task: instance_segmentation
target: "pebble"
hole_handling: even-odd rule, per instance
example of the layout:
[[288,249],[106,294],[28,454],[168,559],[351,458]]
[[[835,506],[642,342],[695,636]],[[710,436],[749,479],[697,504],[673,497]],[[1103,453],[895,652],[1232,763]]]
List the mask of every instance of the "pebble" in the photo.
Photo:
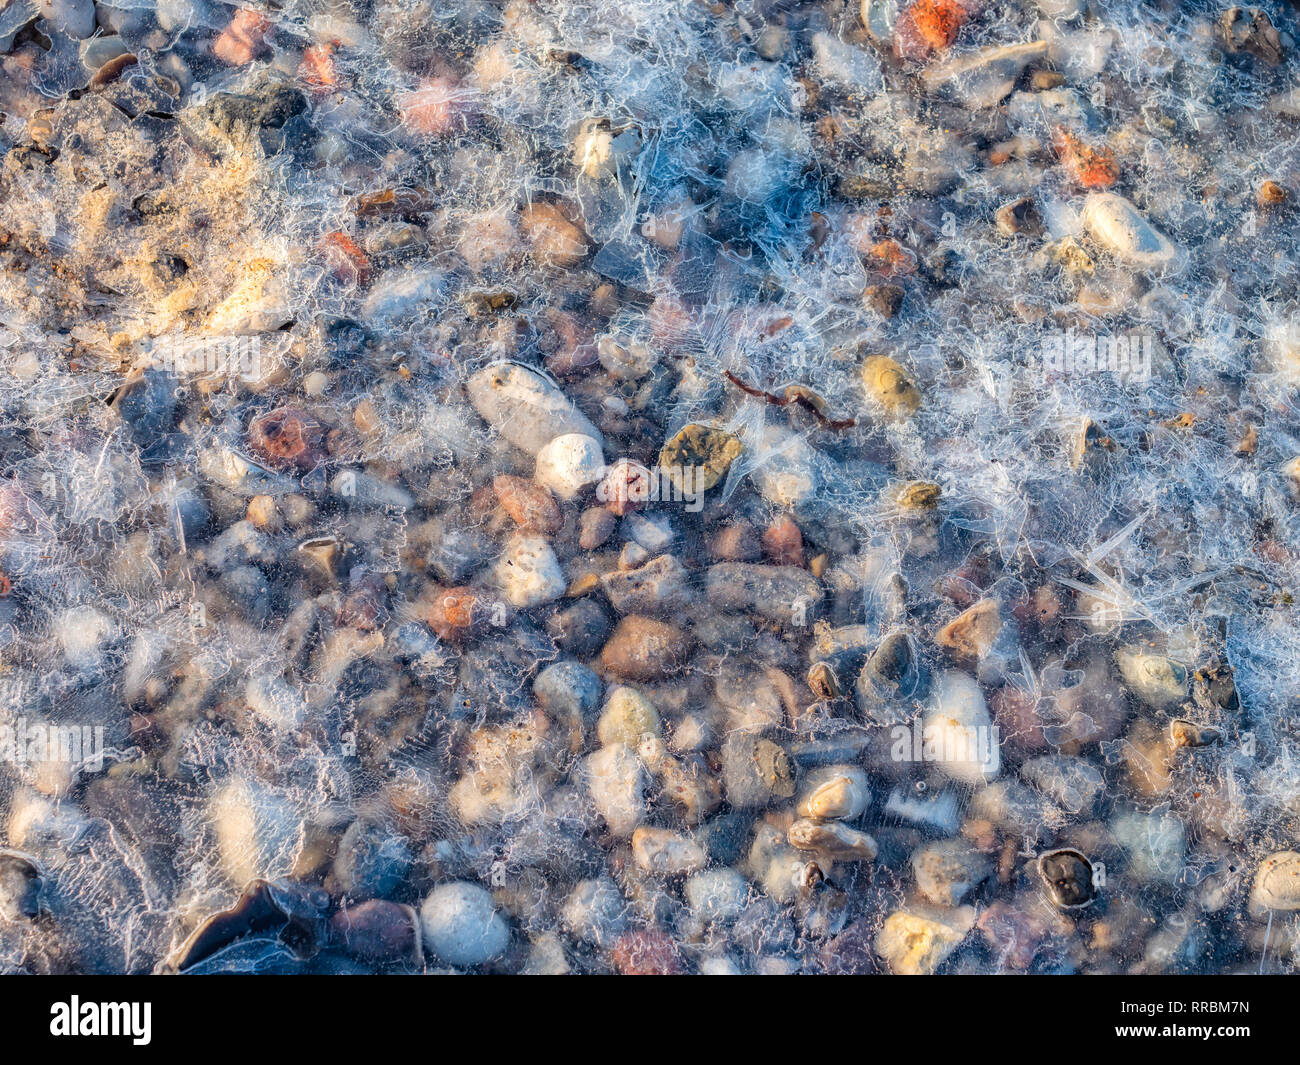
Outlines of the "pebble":
[[854,820],[864,812],[872,798],[866,773],[859,767],[847,765],[834,765],[810,770],[801,781],[796,810],[799,816],[827,820],[831,819]]
[[995,778],[1000,770],[1001,760],[1000,742],[994,734],[983,693],[975,679],[960,671],[949,670],[936,677],[923,720],[923,741],[926,750],[936,753],[935,768],[952,779],[973,783],[982,783]]
[[976,912],[972,907],[963,906],[945,911],[932,911],[921,909],[913,911],[895,911],[886,918],[874,941],[875,950],[894,973],[901,975],[933,975],[962,943],[975,924]]
[[660,717],[652,702],[636,689],[623,685],[617,685],[610,689],[597,725],[597,735],[602,745],[623,744],[635,750],[645,736],[661,736],[661,722]]
[[1080,217],[1084,227],[1094,240],[1124,262],[1154,270],[1162,270],[1175,266],[1179,259],[1179,251],[1164,235],[1154,228],[1130,201],[1115,193],[1105,192],[1092,192],[1087,197]]
[[1250,905],[1258,910],[1288,912],[1300,910],[1300,853],[1288,850],[1274,853],[1262,860],[1257,870],[1250,898]]
[[92,0],[39,0],[38,11],[41,18],[49,21],[56,30],[78,40],[89,39],[96,31],[96,17],[95,6]]
[[575,661],[566,660],[553,663],[537,674],[532,686],[533,694],[543,708],[553,717],[575,723],[580,727],[594,717],[601,698],[602,684],[598,675],[588,668]]
[[1080,852],[1068,849],[1060,849],[1040,855],[1037,863],[1039,874],[1053,902],[1062,909],[1078,909],[1091,903],[1095,897],[1093,866]]
[[661,828],[640,827],[633,833],[631,842],[633,858],[640,869],[653,875],[667,877],[677,877],[699,872],[707,864],[708,858],[703,848],[688,836]]
[[775,799],[787,799],[793,797],[795,788],[789,757],[781,747],[771,741],[751,733],[732,732],[722,746],[723,779],[727,801],[737,809],[764,807]]
[[420,908],[420,918],[425,949],[438,959],[451,966],[468,967],[483,965],[502,956],[510,943],[510,928],[497,909],[489,892],[476,884],[461,881],[439,885],[428,894]]
[[991,858],[963,840],[953,839],[930,843],[914,852],[910,860],[918,890],[926,900],[939,906],[957,907],[994,875],[994,863]]
[[[556,268],[573,267],[588,254],[588,243],[583,232],[560,207],[549,203],[533,203],[520,214],[520,230],[531,245],[533,254],[541,266]],[[599,435],[583,427],[564,429],[552,435],[559,435],[563,432],[583,432],[599,439]]]
[[1105,782],[1099,768],[1081,759],[1065,756],[1049,755],[1028,760],[1021,767],[1021,775],[1063,809],[1074,815],[1085,815],[1092,812],[1105,790]]
[[922,78],[928,90],[947,92],[968,107],[977,110],[994,107],[1010,95],[1021,73],[1031,64],[1041,62],[1048,54],[1048,44],[1045,40],[1028,43],[987,48],[968,55],[955,56],[928,67],[922,73]]
[[412,907],[383,899],[372,899],[355,906],[345,906],[335,913],[330,923],[332,936],[349,955],[363,961],[380,963],[406,961],[416,965],[423,959],[421,919]]
[[781,432],[777,427],[772,426],[765,430],[762,440],[763,448],[752,475],[763,498],[777,507],[795,508],[813,496],[822,481],[817,469],[815,450],[800,436]]
[[563,513],[547,489],[522,478],[499,474],[493,480],[493,488],[503,508],[521,529],[547,536],[556,534],[563,525]]
[[661,931],[654,928],[627,932],[619,937],[612,952],[612,958],[619,973],[623,975],[679,975],[683,970],[681,958],[671,938]]
[[818,852],[831,861],[872,861],[878,856],[878,846],[874,838],[868,834],[838,822],[827,822],[809,818],[803,818],[792,823],[787,831],[787,837],[790,843],[799,849]]
[[606,471],[601,442],[594,437],[580,433],[566,433],[553,438],[537,452],[534,479],[562,500],[571,501],[579,497],[585,489],[599,482]]
[[561,916],[565,929],[576,939],[600,949],[609,949],[627,929],[630,906],[608,875],[597,878],[580,881],[569,894],[561,910]]
[[649,782],[645,768],[635,752],[625,744],[618,743],[605,746],[587,756],[584,762],[584,779],[595,809],[605,821],[610,832],[616,837],[629,837],[647,816],[647,807],[645,795]]
[[529,609],[557,599],[564,594],[566,586],[560,566],[550,545],[542,537],[520,534],[515,534],[494,569],[494,575],[505,597],[511,605],[521,609]]
[[590,437],[600,445],[603,439],[599,431],[563,394],[553,383],[537,372],[519,364],[501,363],[481,369],[469,379],[467,390],[471,403],[480,416],[513,446],[535,455],[557,437],[574,434]]
[[601,662],[604,669],[616,676],[628,681],[651,681],[660,679],[679,671],[685,663],[690,647],[690,640],[686,633],[675,625],[638,615],[629,615],[621,618],[601,652]]
[[603,546],[613,533],[618,523],[617,517],[609,510],[604,507],[592,507],[584,511],[579,520],[579,545],[584,550],[591,551]]
[[687,424],[664,444],[659,455],[658,464],[669,476],[679,489],[688,488],[692,491],[704,492],[716,486],[726,475],[732,464],[744,451],[743,445],[739,439],[726,431],[705,425]]
[[301,842],[303,827],[300,813],[294,802],[280,790],[250,781],[234,780],[217,790],[209,801],[208,812],[225,872],[232,884],[242,886],[255,879],[289,874]]
[[854,93],[871,96],[884,86],[879,61],[864,50],[842,41],[826,32],[818,32],[813,35],[811,41],[814,63],[819,74],[826,82]]
[[[674,555],[661,555],[642,564],[601,575],[600,579],[601,587],[614,609],[621,614],[644,614],[670,617],[681,613],[693,598],[687,570]],[[641,554],[645,555],[645,548],[640,548]]]
[[1116,815],[1110,825],[1112,835],[1128,854],[1127,875],[1142,883],[1167,884],[1177,883],[1183,872],[1187,838],[1186,827],[1178,816],[1170,812],[1151,812],[1125,811]]
[[42,879],[39,863],[31,856],[15,850],[0,847],[0,925],[33,918],[39,914]]
[[791,566],[773,566],[729,562],[716,564],[708,569],[706,576],[706,593],[711,604],[723,610],[739,610],[757,614],[791,630],[811,626],[823,594],[822,585],[804,569]]
[[1177,709],[1189,695],[1190,678],[1188,669],[1164,656],[1123,648],[1115,652],[1115,661],[1128,688],[1139,699],[1153,709],[1167,711]]
[[874,355],[865,360],[862,366],[862,378],[868,394],[892,418],[906,417],[918,410],[921,400],[921,393],[901,365],[891,358],[881,355]]
[[689,876],[684,886],[683,893],[692,912],[698,919],[709,924],[729,923],[739,917],[744,910],[749,897],[749,886],[744,876],[735,869],[724,867],[698,871]]

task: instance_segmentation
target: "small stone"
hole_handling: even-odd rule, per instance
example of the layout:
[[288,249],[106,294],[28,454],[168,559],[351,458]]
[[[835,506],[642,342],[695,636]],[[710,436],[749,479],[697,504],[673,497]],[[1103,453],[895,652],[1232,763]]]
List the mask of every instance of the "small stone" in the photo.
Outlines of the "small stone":
[[582,231],[558,206],[548,203],[534,203],[525,208],[520,217],[520,230],[532,245],[533,253],[540,265],[557,268],[568,268],[576,265],[586,256],[588,249],[586,238]]
[[804,562],[803,539],[798,525],[787,515],[781,515],[774,519],[764,532],[762,539],[763,552],[773,565],[801,567]]
[[737,437],[720,429],[697,424],[688,424],[667,441],[661,450],[658,461],[660,468],[677,487],[687,493],[704,492],[716,486],[723,478],[732,464],[743,452],[743,445]]
[[649,780],[644,765],[634,751],[625,744],[618,743],[605,746],[587,756],[583,763],[583,777],[595,810],[604,820],[611,834],[618,837],[629,837],[647,816],[645,793]]
[[493,488],[503,508],[522,530],[553,536],[563,525],[563,513],[547,489],[523,478],[506,475],[497,475],[493,480]]
[[618,570],[624,572],[633,570],[645,564],[650,558],[649,552],[639,544],[634,542],[628,542],[623,545],[618,558]]
[[814,494],[821,482],[817,464],[817,453],[801,436],[784,431],[772,424],[764,431],[762,457],[752,475],[763,498],[775,506],[785,508],[797,508]]
[[1028,760],[1021,768],[1021,775],[1063,809],[1074,815],[1087,815],[1093,810],[1105,789],[1105,782],[1099,769],[1084,760],[1061,755],[1050,755]]
[[330,919],[331,934],[347,954],[362,961],[378,963],[421,960],[421,937],[420,918],[412,907],[382,899],[372,899],[355,906],[344,906]]
[[615,515],[623,517],[650,500],[652,487],[651,480],[653,475],[649,469],[642,464],[625,459],[620,459],[606,469],[605,477],[596,486],[596,499],[602,503]]
[[1290,195],[1287,189],[1275,181],[1265,180],[1259,187],[1256,198],[1259,206],[1267,208],[1279,206],[1287,201]]
[[1070,849],[1059,849],[1040,855],[1037,864],[1039,874],[1053,902],[1062,909],[1077,909],[1089,905],[1095,897],[1092,865],[1080,852]]
[[975,110],[995,107],[1011,93],[1021,73],[1032,63],[1038,63],[1047,57],[1049,46],[1046,40],[1028,43],[986,48],[974,53],[954,57],[927,68],[921,74],[924,85],[932,92],[944,91]]
[[723,775],[727,800],[734,807],[742,809],[765,806],[775,798],[791,798],[794,794],[795,788],[788,755],[779,745],[750,733],[733,731],[722,747]]
[[661,720],[653,704],[642,693],[631,687],[619,685],[610,690],[597,726],[597,736],[602,745],[622,744],[635,749],[646,736],[661,736]]
[[534,475],[535,480],[563,500],[570,501],[576,498],[589,486],[599,482],[606,469],[600,440],[580,433],[568,433],[556,437],[538,451]]
[[690,637],[677,626],[639,615],[630,615],[621,619],[601,653],[601,664],[611,673],[626,680],[647,681],[659,679],[676,672],[685,664],[690,645]]
[[998,230],[1003,236],[1012,236],[1019,234],[1031,237],[1040,235],[1044,230],[1043,222],[1031,199],[1023,197],[998,208],[995,214],[995,223]]
[[480,416],[511,444],[535,455],[557,437],[573,433],[588,436],[599,444],[602,438],[595,426],[580,412],[550,380],[530,368],[514,363],[500,363],[480,370],[470,378],[467,389],[471,403]]
[[865,306],[885,318],[890,319],[896,317],[902,306],[905,295],[904,289],[900,286],[893,284],[868,285],[864,290],[862,298]]
[[325,459],[324,438],[324,427],[301,411],[290,407],[283,407],[253,419],[248,429],[248,445],[255,454],[278,469],[293,469],[306,472]]
[[911,863],[918,889],[927,900],[938,905],[949,907],[961,905],[967,897],[993,876],[994,864],[991,858],[963,840],[951,839],[928,844],[912,854]]
[[862,376],[868,395],[881,405],[890,417],[902,417],[914,413],[920,406],[921,395],[900,364],[887,356],[875,355],[865,360],[862,367]]
[[690,603],[689,573],[674,555],[661,555],[642,565],[602,575],[600,584],[611,604],[619,613],[670,616],[677,614]]
[[559,564],[549,544],[540,537],[521,534],[515,534],[494,569],[494,575],[510,604],[521,609],[527,609],[552,601],[564,594],[566,586]]
[[682,963],[671,938],[663,931],[647,929],[627,933],[619,938],[612,952],[612,960],[621,975],[679,975],[682,971]]
[[953,910],[932,912],[923,910],[893,912],[885,921],[875,939],[875,950],[895,973],[902,975],[932,975],[942,965],[964,940],[975,924],[975,910],[967,905]]
[[699,871],[707,864],[708,858],[703,848],[688,836],[667,829],[642,827],[633,833],[631,842],[633,857],[638,867],[652,875],[670,877],[687,875]]
[[1187,835],[1186,828],[1180,818],[1172,812],[1154,812],[1126,811],[1117,814],[1110,824],[1111,834],[1128,855],[1127,875],[1140,883],[1176,884],[1183,874]]
[[752,526],[745,522],[737,522],[720,527],[714,534],[710,546],[710,553],[716,559],[724,561],[753,562],[761,558],[761,549],[759,540]]
[[818,32],[813,35],[811,41],[815,66],[818,73],[824,81],[852,92],[870,95],[879,89],[883,84],[879,61],[873,55],[826,32]]
[[509,945],[510,933],[508,925],[498,912],[488,891],[478,885],[467,882],[453,882],[433,888],[421,907],[420,914],[425,949],[444,962],[453,966],[470,967],[484,964],[503,955]]
[[1122,261],[1151,269],[1164,269],[1175,265],[1179,257],[1178,250],[1165,236],[1152,226],[1131,202],[1115,193],[1093,192],[1087,197],[1080,217],[1085,228],[1097,243],[1109,250]]
[[579,520],[579,544],[582,549],[589,551],[597,549],[605,543],[613,533],[618,523],[617,517],[605,507],[591,507],[584,511]]
[[1232,7],[1223,13],[1217,26],[1218,38],[1226,52],[1230,54],[1248,53],[1273,66],[1279,65],[1284,57],[1280,35],[1265,12],[1255,8]]
[[859,767],[847,765],[832,765],[811,770],[802,781],[796,810],[799,816],[827,820],[853,820],[863,813],[871,801],[871,793],[866,773]]
[[461,85],[457,79],[449,76],[436,76],[421,80],[417,88],[401,94],[397,101],[404,125],[414,133],[435,136],[450,136],[467,130],[474,113],[475,94]]
[[683,893],[692,912],[698,919],[707,923],[723,923],[735,920],[744,911],[749,895],[748,883],[742,874],[729,866],[696,872],[687,879]]
[[551,716],[580,725],[594,716],[600,700],[602,685],[598,675],[578,662],[560,661],[549,665],[539,673],[532,685],[533,694],[540,704]]
[[823,596],[822,585],[805,570],[791,566],[772,566],[741,563],[719,563],[709,568],[706,575],[706,591],[710,603],[722,610],[738,610],[757,614],[790,629],[797,629],[812,625],[815,613]]
[[560,650],[581,659],[588,659],[597,654],[605,643],[610,633],[610,619],[604,608],[592,598],[584,598],[557,611],[545,623],[546,632],[557,644]]
[[570,893],[561,910],[561,916],[564,926],[575,939],[601,949],[611,948],[618,936],[626,931],[629,906],[612,879],[607,876],[580,881]]
[[993,732],[984,697],[976,680],[961,671],[951,670],[937,676],[923,720],[923,740],[929,761],[941,772],[953,779],[970,783],[983,783],[996,777],[1001,765],[999,737]]
[[1121,649],[1115,653],[1115,660],[1125,684],[1134,695],[1153,709],[1166,711],[1176,709],[1188,698],[1190,687],[1190,675],[1186,667],[1164,656],[1126,649]]
[[1062,164],[1072,181],[1084,188],[1104,189],[1113,186],[1119,178],[1119,168],[1110,149],[1092,147],[1062,126],[1056,126],[1053,135],[1053,144]]
[[230,23],[213,44],[213,54],[224,63],[234,66],[245,66],[266,49],[265,40],[272,28],[272,23],[266,16],[252,9],[242,8],[236,11]]
[[802,850],[815,851],[833,861],[869,861],[876,859],[878,848],[876,841],[868,834],[835,821],[826,822],[811,818],[803,818],[792,823],[787,832],[787,838],[792,845]]
[[1268,856],[1259,864],[1250,899],[1251,906],[1257,910],[1285,912],[1300,910],[1300,853],[1293,851],[1279,851]]
[[676,538],[676,533],[672,523],[668,516],[663,514],[651,515],[634,512],[625,517],[622,525],[623,533],[652,554],[660,554],[666,551]]

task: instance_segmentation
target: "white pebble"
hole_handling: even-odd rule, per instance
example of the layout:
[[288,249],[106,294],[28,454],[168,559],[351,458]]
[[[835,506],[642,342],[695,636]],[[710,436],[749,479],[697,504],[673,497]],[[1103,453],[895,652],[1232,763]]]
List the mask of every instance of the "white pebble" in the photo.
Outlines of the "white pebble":
[[577,497],[585,488],[598,482],[605,475],[605,462],[600,442],[592,436],[580,433],[567,433],[553,439],[538,451],[534,475],[534,479],[563,500],[570,501]]
[[566,585],[559,564],[552,549],[545,539],[536,536],[518,535],[511,540],[494,571],[503,593],[511,605],[523,610],[556,600],[564,593]]
[[420,913],[425,949],[452,966],[477,966],[501,956],[508,946],[510,934],[507,924],[497,911],[490,894],[483,888],[470,882],[454,882],[436,887],[428,896],[421,907]]

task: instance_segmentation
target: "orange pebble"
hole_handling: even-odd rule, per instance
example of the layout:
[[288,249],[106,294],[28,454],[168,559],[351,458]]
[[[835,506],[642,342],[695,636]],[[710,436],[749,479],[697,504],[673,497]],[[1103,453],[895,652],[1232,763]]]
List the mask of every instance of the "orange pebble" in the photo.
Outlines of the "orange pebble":
[[1059,125],[1053,133],[1053,144],[1064,167],[1073,181],[1085,188],[1109,188],[1115,184],[1119,176],[1119,169],[1110,150],[1093,148]]
[[404,124],[417,133],[441,136],[465,130],[471,114],[473,95],[470,91],[461,89],[455,79],[440,76],[423,80],[418,89],[402,94],[398,102]]
[[247,8],[241,8],[235,14],[228,26],[217,39],[213,46],[213,54],[225,63],[235,66],[247,65],[265,46],[265,39],[272,27],[271,21],[261,13]]
[[931,48],[938,50],[949,47],[956,39],[968,16],[966,10],[954,0],[919,0],[910,7],[909,12],[919,34]]
[[332,232],[322,238],[322,247],[327,261],[334,276],[345,283],[363,285],[369,280],[369,260],[365,253],[352,239],[342,232]]
[[330,42],[321,45],[311,46],[304,50],[298,70],[298,76],[312,91],[314,95],[324,95],[338,86],[338,80],[334,65],[333,56],[336,45]]

